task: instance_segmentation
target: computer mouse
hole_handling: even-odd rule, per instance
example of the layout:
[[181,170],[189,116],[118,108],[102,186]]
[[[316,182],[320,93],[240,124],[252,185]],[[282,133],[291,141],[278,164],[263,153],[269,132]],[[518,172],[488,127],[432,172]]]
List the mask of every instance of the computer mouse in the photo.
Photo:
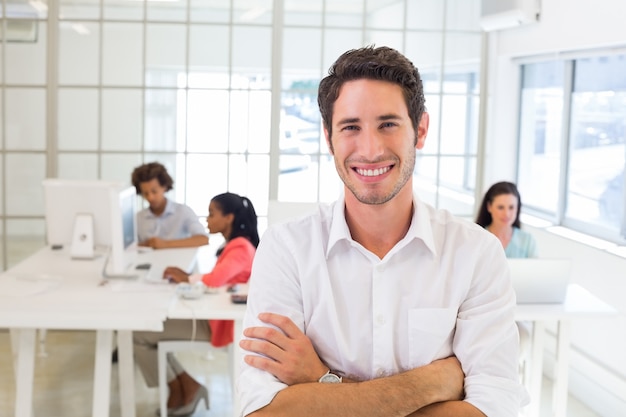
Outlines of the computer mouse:
[[184,282],[176,284],[176,294],[183,298],[190,299],[196,299],[201,297],[204,293],[204,283],[200,282],[192,284]]

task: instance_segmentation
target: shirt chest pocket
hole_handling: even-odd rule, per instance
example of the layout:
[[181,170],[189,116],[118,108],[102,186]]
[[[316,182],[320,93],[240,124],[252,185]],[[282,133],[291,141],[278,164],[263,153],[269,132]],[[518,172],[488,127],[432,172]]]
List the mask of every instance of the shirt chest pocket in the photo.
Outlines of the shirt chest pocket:
[[452,339],[454,335],[457,315],[457,310],[453,308],[428,308],[424,309],[415,309],[409,310],[408,325],[409,337],[409,367],[413,368],[426,365],[437,359],[445,358],[452,354]]

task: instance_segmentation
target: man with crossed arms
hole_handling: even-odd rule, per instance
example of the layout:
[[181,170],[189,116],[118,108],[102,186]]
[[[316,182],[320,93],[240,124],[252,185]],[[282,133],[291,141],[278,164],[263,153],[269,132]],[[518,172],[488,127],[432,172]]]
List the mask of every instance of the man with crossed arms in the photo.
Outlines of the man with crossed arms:
[[244,416],[382,416],[465,416],[516,417],[527,396],[518,379],[518,336],[514,320],[515,297],[502,247],[492,235],[476,225],[424,204],[414,195],[412,180],[417,150],[424,146],[429,124],[419,72],[407,58],[389,47],[367,47],[343,53],[320,84],[318,98],[326,140],[345,188],[343,195],[332,205],[322,205],[316,213],[275,226],[266,231],[257,250],[251,276],[243,339],[239,345],[247,352],[237,384]]

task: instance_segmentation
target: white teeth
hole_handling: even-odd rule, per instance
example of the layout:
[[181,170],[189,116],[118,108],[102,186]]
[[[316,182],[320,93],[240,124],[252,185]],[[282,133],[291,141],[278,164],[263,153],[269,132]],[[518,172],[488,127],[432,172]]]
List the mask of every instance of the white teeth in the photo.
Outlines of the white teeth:
[[357,173],[363,176],[369,176],[369,177],[381,175],[389,171],[391,167],[387,167],[375,169],[362,169],[358,168],[356,169]]

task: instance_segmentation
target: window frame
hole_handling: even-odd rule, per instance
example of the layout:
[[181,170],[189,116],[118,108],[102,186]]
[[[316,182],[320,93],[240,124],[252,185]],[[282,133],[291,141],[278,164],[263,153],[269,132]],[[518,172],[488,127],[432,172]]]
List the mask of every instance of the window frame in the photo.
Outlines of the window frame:
[[[523,162],[521,149],[522,145],[523,102],[523,72],[525,66],[543,62],[558,61],[563,62],[563,96],[562,125],[560,131],[560,154],[559,159],[561,166],[559,173],[557,203],[554,211],[543,209],[524,202],[524,211],[528,214],[547,221],[557,226],[561,226],[584,234],[622,245],[626,245],[626,209],[622,216],[621,224],[617,231],[609,227],[567,216],[571,151],[572,139],[571,135],[572,113],[572,99],[574,92],[575,73],[577,60],[593,57],[621,56],[626,54],[626,49],[600,49],[591,51],[580,51],[559,55],[556,60],[553,54],[543,57],[521,58],[516,61],[520,75],[518,103],[516,138],[516,148],[517,152],[515,176],[523,196],[523,185],[519,183],[521,166]],[[626,191],[622,191],[622,198],[626,204]],[[626,159],[623,166],[626,170]]]

